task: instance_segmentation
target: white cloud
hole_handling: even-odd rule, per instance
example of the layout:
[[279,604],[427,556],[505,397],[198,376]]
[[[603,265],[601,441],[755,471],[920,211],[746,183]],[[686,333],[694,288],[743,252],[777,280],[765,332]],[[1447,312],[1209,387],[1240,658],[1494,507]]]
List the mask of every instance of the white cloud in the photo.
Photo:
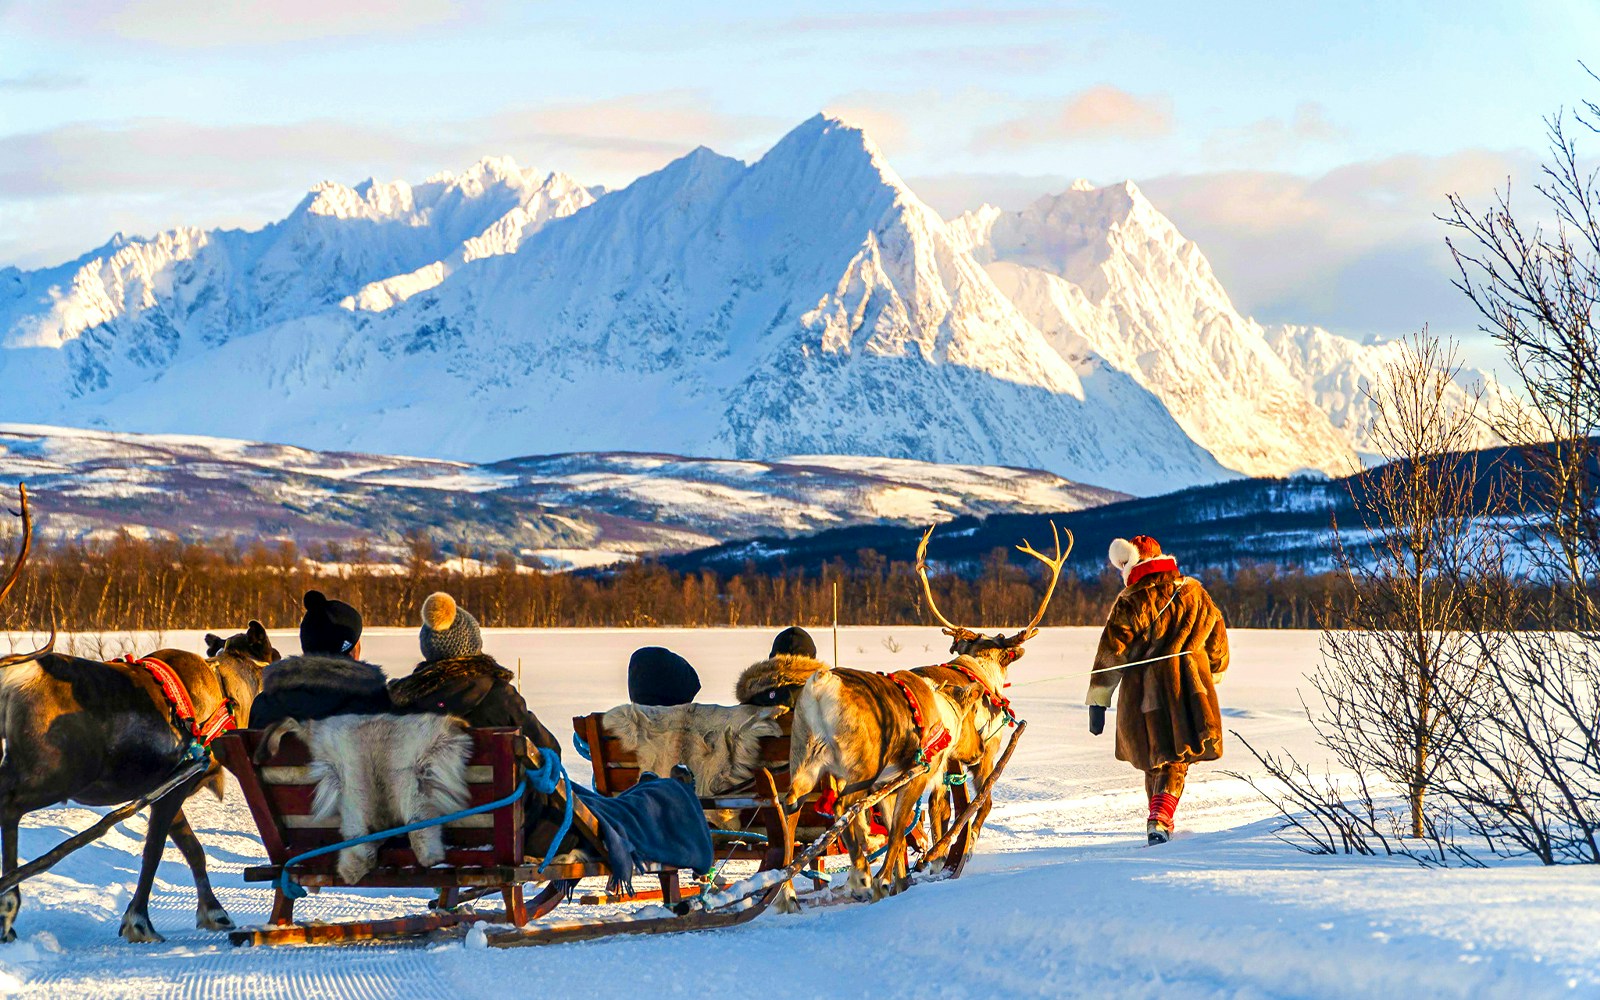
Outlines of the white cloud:
[[1126,139],[1150,138],[1171,133],[1173,125],[1170,101],[1160,96],[1139,96],[1112,85],[1098,85],[1081,91],[1062,101],[1034,103],[1026,113],[980,130],[973,141],[974,147],[1011,149],[1083,139],[1121,138]]
[[67,0],[63,2],[16,3],[8,13],[11,28],[58,37],[105,36],[169,48],[194,49],[243,47],[327,39],[405,34],[469,17],[482,5],[451,0],[201,0]]

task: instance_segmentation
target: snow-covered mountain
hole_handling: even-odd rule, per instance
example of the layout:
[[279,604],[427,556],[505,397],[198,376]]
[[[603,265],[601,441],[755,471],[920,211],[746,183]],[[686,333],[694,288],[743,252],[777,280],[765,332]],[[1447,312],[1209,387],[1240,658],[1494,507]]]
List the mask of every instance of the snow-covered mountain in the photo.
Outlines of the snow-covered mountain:
[[[1314,326],[1276,325],[1264,328],[1267,342],[1289,368],[1307,396],[1349,440],[1367,462],[1381,459],[1371,433],[1377,412],[1368,392],[1383,379],[1386,369],[1404,360],[1405,344],[1397,340],[1356,341]],[[1471,392],[1482,392],[1479,411],[1487,416],[1515,403],[1501,385],[1486,372],[1464,366],[1458,373],[1451,394],[1457,407],[1472,403]],[[1475,448],[1490,448],[1505,442],[1485,424],[1470,445]]]
[[620,190],[602,194],[560,174],[536,174],[499,158],[419,184],[320,185],[284,220],[254,232],[179,229],[148,239],[121,238],[66,265],[40,271],[0,270],[0,418],[151,432],[199,432],[333,449],[425,454],[473,462],[511,454],[629,450],[760,460],[795,454],[846,454],[953,463],[1032,467],[1130,492],[1152,493],[1244,475],[1349,471],[1356,447],[1319,403],[1320,370],[1294,367],[1253,321],[1238,315],[1202,255],[1131,185],[1072,189],[1015,214],[984,208],[947,224],[909,190],[859,128],[818,115],[749,165],[701,148]]
[[0,482],[30,484],[41,538],[96,539],[122,533],[184,539],[293,540],[304,549],[328,542],[349,553],[355,545],[371,545],[377,559],[403,552],[407,533],[421,526],[447,548],[464,539],[477,554],[519,553],[558,566],[587,566],[648,554],[674,552],[756,535],[783,535],[849,525],[934,523],[965,515],[1065,511],[1125,499],[1125,495],[1027,469],[955,466],[844,456],[802,456],[769,463],[630,453],[594,453],[523,457],[482,465],[388,455],[314,451],[290,446],[187,435],[146,435],[0,423]]
[[1098,357],[1157,396],[1188,435],[1229,468],[1255,476],[1283,475],[1310,468],[1329,472],[1350,471],[1356,466],[1351,444],[1307,396],[1296,377],[1268,344],[1259,325],[1238,313],[1201,252],[1129,182],[1101,189],[1080,181],[1068,191],[1041,198],[1022,212],[1002,212],[989,206],[958,218],[951,227],[1012,301],[1069,362]]

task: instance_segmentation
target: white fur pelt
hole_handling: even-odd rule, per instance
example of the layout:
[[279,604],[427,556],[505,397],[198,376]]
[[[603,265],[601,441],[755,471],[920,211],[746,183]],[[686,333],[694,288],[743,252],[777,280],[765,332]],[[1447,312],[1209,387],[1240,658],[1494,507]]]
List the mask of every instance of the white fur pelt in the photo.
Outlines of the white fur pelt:
[[697,794],[704,798],[724,794],[751,781],[761,763],[760,738],[783,735],[775,717],[787,709],[771,706],[689,704],[673,706],[646,706],[627,704],[611,709],[603,717],[603,730],[619,739],[623,749],[636,755],[640,769],[666,776],[675,764],[684,764],[694,775]]
[[[318,821],[338,816],[340,835],[347,839],[453,812],[469,805],[467,766],[473,744],[464,721],[451,716],[418,714],[401,716],[345,715],[310,721],[285,719],[267,732],[267,751],[274,754],[284,734],[294,733],[310,748],[310,774],[314,781],[313,814]],[[377,843],[347,847],[339,852],[337,869],[346,884],[356,883],[376,867]],[[407,837],[419,864],[428,868],[445,860],[442,825],[412,831]]]

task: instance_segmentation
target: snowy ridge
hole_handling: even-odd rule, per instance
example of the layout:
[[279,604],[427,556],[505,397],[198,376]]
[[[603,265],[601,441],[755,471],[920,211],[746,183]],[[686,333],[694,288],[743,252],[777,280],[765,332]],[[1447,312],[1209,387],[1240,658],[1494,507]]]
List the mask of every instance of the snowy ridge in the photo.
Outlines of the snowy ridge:
[[[1317,327],[1290,325],[1265,327],[1266,340],[1301,384],[1304,392],[1350,440],[1367,461],[1376,460],[1378,448],[1371,435],[1377,412],[1368,393],[1383,377],[1386,369],[1402,360],[1406,346],[1400,341],[1387,339],[1364,344]],[[1489,373],[1465,367],[1457,374],[1458,387],[1452,387],[1451,396],[1456,407],[1470,403],[1469,393],[1481,388],[1486,412],[1511,404],[1511,397]],[[1468,447],[1485,448],[1504,444],[1502,439],[1485,425]]]
[[559,173],[537,174],[499,157],[419,183],[319,184],[286,219],[255,232],[178,229],[147,239],[121,238],[57,269],[0,271],[0,371],[17,390],[0,399],[0,417],[144,432],[202,432],[339,450],[428,454],[474,463],[509,454],[643,451],[769,461],[791,454],[874,455],[948,464],[1024,466],[1136,493],[1155,493],[1247,475],[1351,471],[1362,443],[1358,422],[1322,383],[1341,381],[1334,352],[1296,359],[1235,309],[1201,253],[1131,183],[1100,188],[1081,182],[1016,214],[985,207],[946,224],[908,188],[861,129],[819,114],[749,165],[701,148],[617,192],[599,192]]
[[756,534],[779,535],[861,524],[923,525],[961,516],[1021,511],[1055,512],[1111,502],[1124,495],[1021,468],[943,466],[904,460],[808,455],[773,463],[692,458],[670,455],[596,453],[522,457],[485,465],[349,452],[319,452],[291,446],[186,435],[143,435],[0,423],[0,481],[27,481],[35,498],[41,538],[105,539],[125,530],[138,537],[283,539],[300,545],[372,543],[379,558],[401,551],[406,531],[426,523],[440,543],[466,540],[485,556],[509,550],[560,567],[598,565],[640,555],[674,552]]
[[1201,253],[1130,182],[1100,189],[1080,182],[1064,193],[1042,198],[1022,212],[1004,213],[989,207],[962,217],[954,226],[997,283],[1062,356],[1083,365],[1099,358],[1157,396],[1187,434],[1229,468],[1254,476],[1276,476],[1311,468],[1336,475],[1356,467],[1352,446],[1305,393],[1295,377],[1268,344],[1259,325],[1239,314]]

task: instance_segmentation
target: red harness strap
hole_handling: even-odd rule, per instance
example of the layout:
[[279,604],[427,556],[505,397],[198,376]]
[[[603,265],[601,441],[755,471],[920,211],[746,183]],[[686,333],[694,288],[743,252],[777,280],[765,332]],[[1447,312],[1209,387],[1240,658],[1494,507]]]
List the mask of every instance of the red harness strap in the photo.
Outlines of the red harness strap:
[[171,709],[174,726],[194,743],[205,749],[221,733],[237,728],[238,724],[233,714],[234,704],[231,699],[224,697],[223,703],[197,728],[193,703],[185,686],[173,668],[161,660],[151,657],[136,658],[129,653],[119,661],[143,667],[158,684]]
[[895,674],[879,673],[894,682],[900,689],[910,705],[914,723],[917,730],[919,741],[919,763],[926,763],[929,756],[937,753],[948,747],[952,741],[952,735],[942,724],[936,721],[931,728],[925,724],[920,705],[908,683]]
[[1017,720],[1009,700],[997,692],[990,689],[986,682],[973,670],[958,662],[952,662],[943,665],[956,670],[978,684],[983,688],[986,698],[994,708],[1003,714],[1008,725],[1015,725]]

